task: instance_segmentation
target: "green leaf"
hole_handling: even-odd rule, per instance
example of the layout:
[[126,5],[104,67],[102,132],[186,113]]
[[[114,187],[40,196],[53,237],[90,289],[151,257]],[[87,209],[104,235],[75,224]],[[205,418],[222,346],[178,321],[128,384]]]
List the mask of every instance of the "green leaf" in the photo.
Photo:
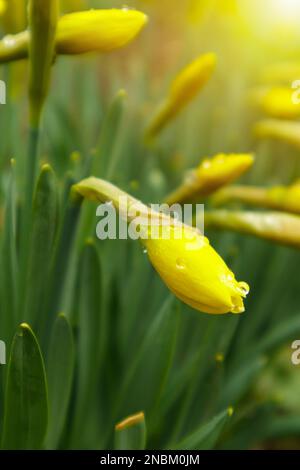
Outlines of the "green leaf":
[[144,450],[146,446],[146,425],[145,420],[144,413],[141,412],[127,418],[115,426],[115,450]]
[[221,432],[223,431],[224,427],[228,420],[233,414],[233,408],[228,408],[203,425],[200,426],[199,429],[194,432],[184,439],[178,444],[171,448],[177,450],[206,450],[213,449],[220,436]]
[[58,209],[57,184],[55,176],[53,171],[49,165],[43,165],[38,181],[33,203],[33,208],[32,231],[30,243],[30,252],[27,279],[25,313],[24,318],[36,327],[41,324],[45,299],[45,295],[49,280],[49,268],[51,261],[57,227],[57,213]]
[[12,159],[11,166],[11,171],[8,192],[6,196],[5,218],[4,219],[2,244],[1,249],[1,295],[3,300],[1,304],[2,309],[1,316],[1,338],[6,340],[12,336],[16,325],[15,323],[16,319],[17,295],[18,294],[16,282],[17,278],[17,261],[16,238],[16,205],[15,182],[15,163]]
[[97,146],[98,150],[98,153],[95,158],[93,167],[92,174],[96,176],[101,176],[106,175],[107,179],[110,179],[114,171],[117,162],[116,159],[117,158],[116,147],[118,140],[118,136],[122,119],[124,107],[124,101],[127,96],[125,90],[120,90],[115,97],[103,121],[101,131],[99,142]]
[[101,371],[101,363],[103,359],[105,340],[105,326],[102,321],[102,275],[99,257],[95,246],[93,240],[88,240],[85,245],[79,266],[78,295],[78,363],[76,403],[75,412],[75,419],[73,427],[74,435],[80,436],[82,427],[87,419],[87,413],[93,414],[95,410],[89,406],[95,402],[98,390],[97,386],[99,378],[97,371]]
[[46,440],[46,444],[48,448],[56,448],[63,430],[67,415],[73,381],[75,359],[75,355],[73,335],[71,327],[66,317],[61,313],[56,319],[52,331],[47,362],[47,371],[49,391],[49,403],[50,407],[49,420],[49,425]]
[[137,409],[143,409],[147,412],[156,405],[158,404],[167,379],[173,356],[175,343],[179,324],[179,305],[173,297],[169,297],[155,317],[147,333],[139,350],[135,356],[126,377],[124,385],[121,390],[120,399],[123,412],[132,413]]
[[47,387],[44,364],[40,349],[36,338],[30,327],[23,323],[20,326],[13,340],[9,362],[5,401],[5,409],[2,445],[3,449],[39,449],[42,445],[46,431],[48,419],[48,406]]

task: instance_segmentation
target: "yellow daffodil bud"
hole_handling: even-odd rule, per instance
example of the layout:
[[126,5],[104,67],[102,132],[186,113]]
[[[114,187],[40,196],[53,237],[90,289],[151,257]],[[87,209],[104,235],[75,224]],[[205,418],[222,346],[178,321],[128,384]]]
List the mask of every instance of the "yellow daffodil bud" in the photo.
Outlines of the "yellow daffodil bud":
[[149,239],[144,241],[150,259],[157,272],[172,292],[182,301],[193,308],[200,311],[213,314],[234,313],[240,313],[244,312],[243,298],[250,292],[247,283],[238,282],[223,260],[211,246],[207,238],[191,227],[183,229],[183,237],[179,238],[181,228],[175,225],[169,227],[169,238]]
[[0,16],[2,16],[5,12],[7,8],[7,5],[6,0],[0,0]]
[[[153,236],[151,227],[143,225],[141,241],[146,248],[149,258],[157,272],[168,287],[178,298],[188,305],[200,311],[213,314],[240,313],[244,311],[243,298],[247,295],[249,288],[247,284],[242,282],[237,282],[233,274],[222,259],[211,246],[208,240],[195,228],[181,223],[169,216],[156,212],[122,191],[118,188],[105,181],[91,177],[75,185],[72,190],[88,199],[103,202],[110,201],[126,220],[131,222],[135,221],[131,210],[134,206],[137,213],[147,217],[150,223],[161,221],[164,230],[155,231],[157,236]],[[124,201],[125,196],[125,203],[120,204],[120,200]]]
[[[79,54],[91,52],[108,52],[124,46],[134,39],[147,22],[147,16],[139,11],[124,8],[122,9],[94,10],[71,13],[63,16],[58,20],[55,41],[55,52],[59,54]],[[17,35],[10,35],[4,38],[0,42],[0,63],[4,63],[28,57],[28,50],[30,39],[30,32],[25,31]],[[39,43],[44,44],[41,40],[45,35],[45,31],[44,33]],[[54,50],[53,54],[52,61],[54,57]]]
[[300,116],[300,104],[293,101],[293,97],[294,91],[291,87],[277,87],[275,88],[271,88],[263,89],[252,92],[252,97],[254,101],[260,108],[264,113],[272,117],[277,118],[292,119],[296,118]]
[[267,213],[244,211],[213,210],[215,211],[206,212],[205,217],[205,225],[220,229],[230,230],[255,236],[284,245],[300,248],[300,217],[295,215],[278,212],[267,212]]
[[255,135],[259,138],[272,138],[286,142],[300,149],[300,122],[287,121],[276,119],[269,119],[267,120],[263,120],[257,123],[254,130]]
[[146,136],[150,138],[154,137],[195,97],[208,81],[214,71],[216,62],[216,56],[212,53],[207,53],[209,54],[202,55],[192,62],[181,71],[173,81],[170,88],[168,96],[152,119],[146,132]]
[[250,186],[231,186],[222,190],[215,194],[213,201],[214,205],[218,205],[230,202],[240,202],[254,206],[284,211],[293,213],[300,214],[300,181],[299,181],[289,186],[278,186],[270,188],[266,188]]
[[203,160],[196,169],[191,170],[183,184],[167,197],[166,201],[168,204],[179,203],[196,200],[198,198],[206,197],[221,187],[230,183],[238,178],[252,166],[254,161],[253,154],[219,154],[212,158]]
[[56,49],[58,54],[80,54],[95,51],[106,52],[123,46],[135,38],[147,22],[147,16],[139,11],[124,8],[122,9],[92,10],[64,15],[59,21],[57,33],[57,42]]
[[32,128],[37,128],[39,124],[41,112],[47,95],[50,81],[51,67],[54,58],[55,40],[58,12],[58,0],[31,0],[29,4],[29,17],[30,37],[29,52],[30,64],[29,85],[30,107],[30,123]]

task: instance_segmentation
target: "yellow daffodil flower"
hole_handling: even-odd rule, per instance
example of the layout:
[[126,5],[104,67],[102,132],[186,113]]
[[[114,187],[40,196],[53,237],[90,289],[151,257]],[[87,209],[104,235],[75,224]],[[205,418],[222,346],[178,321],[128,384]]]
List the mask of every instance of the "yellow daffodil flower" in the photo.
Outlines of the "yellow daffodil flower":
[[222,229],[234,231],[255,236],[284,245],[300,248],[300,217],[295,215],[278,212],[269,212],[265,213],[246,211],[213,210],[205,213],[205,222],[206,226]]
[[106,52],[123,46],[132,40],[141,30],[147,22],[147,16],[138,11],[124,8],[123,9],[99,10],[94,10],[64,15],[59,22],[57,33],[57,52],[61,54],[77,54],[95,51]]
[[252,97],[255,102],[261,109],[264,113],[272,117],[277,118],[292,119],[296,118],[300,116],[300,103],[294,102],[293,97],[294,91],[291,87],[285,86],[287,87],[281,87],[262,89],[252,92]]
[[[244,311],[243,298],[247,295],[249,288],[247,284],[242,282],[237,282],[233,274],[222,259],[211,246],[207,238],[202,235],[196,228],[182,224],[170,217],[154,211],[113,185],[105,181],[91,177],[75,185],[73,191],[88,199],[101,202],[110,201],[127,221],[134,222],[134,217],[127,210],[135,206],[138,213],[142,214],[152,221],[160,220],[166,222],[167,217],[168,223],[163,223],[163,231],[156,232],[159,236],[153,237],[151,227],[143,227],[141,241],[146,248],[150,260],[156,270],[169,289],[182,301],[193,308],[200,311],[213,314],[240,313]],[[125,198],[126,207],[119,202]]]
[[238,178],[252,166],[254,161],[254,158],[252,154],[218,154],[212,158],[203,160],[196,169],[191,170],[183,184],[167,197],[166,202],[170,205],[174,203],[181,203],[194,200],[198,198],[206,197],[221,187],[230,183]]
[[275,119],[266,119],[268,120],[263,120],[257,123],[254,129],[255,135],[259,138],[272,138],[286,142],[300,149],[300,122],[287,121],[283,120]]
[[147,129],[146,135],[149,139],[155,136],[195,97],[208,81],[214,71],[216,62],[216,56],[212,52],[199,57],[184,68],[173,81],[170,88],[168,96],[152,119]]
[[250,186],[231,186],[219,191],[213,198],[213,204],[218,205],[235,201],[244,203],[259,207],[274,209],[293,213],[300,214],[300,181],[297,182],[289,186],[278,186],[270,188],[266,188]]
[[[72,13],[62,16],[58,21],[55,42],[55,51],[59,54],[81,54],[91,52],[107,52],[124,46],[134,39],[147,22],[147,16],[139,11],[124,8],[122,9],[92,10]],[[28,55],[28,48],[30,41],[30,31],[25,31],[16,35],[5,36],[0,43],[0,63],[26,58]]]
[[0,16],[3,15],[4,11],[5,12],[7,8],[6,0],[0,0]]

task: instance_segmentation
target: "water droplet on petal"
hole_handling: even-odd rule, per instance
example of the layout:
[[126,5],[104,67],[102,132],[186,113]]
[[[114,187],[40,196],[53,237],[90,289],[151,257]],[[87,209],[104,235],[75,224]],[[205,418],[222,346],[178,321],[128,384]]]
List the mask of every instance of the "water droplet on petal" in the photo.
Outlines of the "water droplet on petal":
[[177,269],[183,270],[187,267],[186,266],[184,259],[180,258],[179,257],[176,261],[176,265]]
[[143,251],[143,254],[147,254],[148,252],[147,248],[146,250],[145,248]]

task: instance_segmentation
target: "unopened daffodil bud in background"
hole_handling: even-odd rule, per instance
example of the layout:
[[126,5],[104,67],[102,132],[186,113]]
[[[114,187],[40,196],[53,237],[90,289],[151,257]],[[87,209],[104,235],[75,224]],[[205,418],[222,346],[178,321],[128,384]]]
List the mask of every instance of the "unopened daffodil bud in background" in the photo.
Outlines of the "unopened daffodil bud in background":
[[269,116],[276,118],[292,119],[296,118],[300,116],[300,101],[296,103],[293,99],[294,90],[290,87],[286,86],[287,87],[283,87],[266,88],[255,90],[251,92],[251,97],[254,102],[263,112]]
[[0,16],[4,15],[2,14],[5,13],[7,7],[6,0],[0,0]]
[[[223,260],[212,247],[207,239],[196,228],[185,225],[168,216],[168,224],[164,225],[162,232],[154,232],[159,235],[154,237],[149,227],[141,233],[146,234],[140,240],[146,248],[150,260],[156,270],[169,289],[182,301],[193,308],[200,311],[213,314],[240,313],[244,311],[243,298],[247,295],[249,288],[247,284],[242,282],[237,282],[234,275],[229,269]],[[124,208],[120,207],[120,199],[125,197],[129,210],[135,205],[139,214],[147,215],[152,220],[166,220],[163,214],[154,211],[122,191],[118,188],[103,180],[91,177],[75,185],[72,190],[88,199],[101,202],[110,201],[116,209],[122,212],[129,222],[134,222],[135,216],[126,214]]]
[[[58,21],[55,39],[55,52],[59,54],[80,54],[92,52],[108,52],[124,46],[134,39],[147,22],[147,16],[139,11],[125,8],[121,9],[93,10],[72,13],[62,16]],[[0,42],[0,63],[12,61],[28,57],[28,48],[30,40],[30,32],[25,31],[20,34],[3,38]]]
[[30,63],[29,86],[30,108],[30,124],[32,128],[38,128],[42,110],[48,91],[50,81],[51,69],[54,56],[56,31],[58,15],[58,0],[30,0],[29,7],[29,18],[30,38],[29,53]]
[[135,38],[147,22],[147,16],[139,11],[125,8],[120,9],[92,10],[64,15],[60,20],[58,25],[56,49],[58,54],[80,54],[95,51],[106,52],[123,46]]
[[251,186],[230,186],[219,191],[213,198],[214,204],[218,205],[230,202],[240,202],[258,207],[274,209],[293,213],[300,214],[300,180],[289,186],[276,186],[271,188],[267,188]]
[[288,214],[281,212],[266,212],[240,211],[218,210],[214,210],[205,213],[205,226],[220,229],[233,231],[256,236],[260,238],[275,242],[284,245],[300,248],[300,217],[296,215]]
[[151,138],[155,137],[170,122],[188,103],[192,101],[209,80],[215,68],[216,62],[216,56],[212,53],[207,53],[197,58],[183,69],[172,82],[168,95],[165,100],[161,105],[157,112],[153,117],[146,131],[146,137]]
[[267,119],[258,122],[254,128],[254,132],[256,136],[261,139],[270,138],[282,141],[290,144],[300,149],[300,122],[288,121],[277,119]]
[[178,188],[166,198],[166,202],[169,204],[193,201],[200,198],[206,197],[221,187],[230,183],[240,177],[244,172],[248,171],[253,164],[254,158],[252,154],[218,154],[212,158],[203,160],[198,167],[190,171],[186,179],[180,187]]

